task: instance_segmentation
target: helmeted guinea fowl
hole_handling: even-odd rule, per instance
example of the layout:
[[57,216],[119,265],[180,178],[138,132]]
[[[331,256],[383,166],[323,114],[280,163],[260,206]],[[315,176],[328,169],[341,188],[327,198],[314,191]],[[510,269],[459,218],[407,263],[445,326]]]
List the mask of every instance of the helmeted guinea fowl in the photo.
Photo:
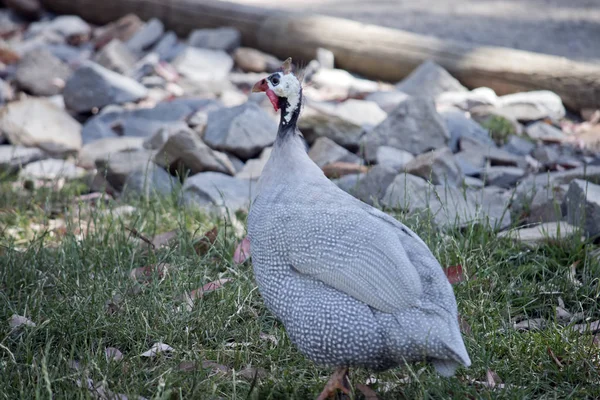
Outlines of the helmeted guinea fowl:
[[336,389],[347,390],[341,384],[349,367],[356,366],[382,371],[409,361],[430,360],[441,375],[451,376],[460,364],[467,366],[471,363],[459,330],[456,300],[451,287],[440,265],[427,246],[415,233],[390,216],[360,201],[337,187],[308,156],[301,134],[296,125],[301,108],[302,90],[300,82],[291,72],[291,60],[287,59],[282,69],[255,84],[252,92],[265,92],[276,110],[281,109],[281,118],[273,150],[258,182],[257,193],[248,218],[248,231],[256,280],[265,304],[283,323],[293,343],[309,358],[319,365],[339,367],[322,394],[322,399]]

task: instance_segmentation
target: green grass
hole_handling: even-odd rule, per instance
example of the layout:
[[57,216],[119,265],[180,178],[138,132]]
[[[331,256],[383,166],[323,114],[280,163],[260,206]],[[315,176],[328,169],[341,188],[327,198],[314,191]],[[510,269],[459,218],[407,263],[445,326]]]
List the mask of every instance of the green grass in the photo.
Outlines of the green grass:
[[[255,285],[250,261],[238,266],[231,261],[237,240],[234,229],[223,221],[210,219],[197,210],[183,209],[172,199],[136,202],[132,214],[119,216],[108,212],[121,204],[114,202],[77,203],[72,200],[81,186],[71,185],[58,192],[42,190],[27,194],[5,182],[0,187],[0,399],[93,399],[93,393],[76,385],[88,378],[113,392],[156,399],[302,399],[315,398],[326,383],[330,370],[318,367],[303,357],[290,342],[282,325],[266,310]],[[376,374],[361,369],[351,371],[352,384],[365,383],[370,377],[378,380],[373,386],[381,399],[566,399],[600,398],[600,348],[592,342],[593,336],[577,333],[556,319],[555,310],[560,296],[571,313],[581,312],[588,320],[600,320],[600,265],[590,254],[594,246],[580,241],[553,243],[532,249],[507,240],[499,240],[492,231],[477,226],[441,235],[418,221],[407,222],[429,244],[443,266],[463,264],[467,280],[454,286],[461,314],[472,330],[464,338],[474,365],[468,369],[460,369],[453,379],[440,378],[424,363]],[[152,251],[125,228],[133,228],[150,238],[159,233],[177,229],[178,237],[171,245]],[[141,285],[129,277],[131,269],[165,262],[171,266],[163,280],[156,276]],[[189,310],[181,296],[221,277],[232,279],[220,289],[207,294]],[[196,254],[194,242],[215,225],[220,229],[217,240],[207,253]],[[519,332],[511,327],[520,318],[540,318],[547,320],[544,330]],[[181,372],[180,363],[210,361],[229,367],[228,374],[201,367]],[[139,356],[158,341],[171,345],[175,351],[149,359]],[[507,387],[491,389],[472,381],[485,381],[487,369],[495,371]],[[7,322],[14,313],[30,318],[37,326],[11,329]],[[47,229],[49,217],[65,219],[68,228],[54,231]],[[115,347],[125,355],[121,361],[108,360],[104,348]],[[238,374],[248,367],[261,369],[261,376],[255,379]],[[575,278],[583,284],[575,285],[569,275],[569,266],[578,261]],[[90,221],[95,225],[83,238],[78,235]],[[561,362],[561,367],[549,356],[549,348]],[[80,368],[71,368],[75,360]]]

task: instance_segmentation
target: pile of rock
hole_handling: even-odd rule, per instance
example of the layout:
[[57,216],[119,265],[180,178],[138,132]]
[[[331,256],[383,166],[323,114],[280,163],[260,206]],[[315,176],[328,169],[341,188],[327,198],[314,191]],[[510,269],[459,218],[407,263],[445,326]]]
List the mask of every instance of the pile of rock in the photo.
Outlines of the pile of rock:
[[[85,179],[91,189],[138,196],[181,194],[183,202],[214,208],[246,209],[252,199],[252,190],[269,156],[277,131],[277,118],[265,96],[250,94],[251,85],[282,64],[275,57],[240,45],[241,34],[233,28],[205,29],[193,31],[185,41],[179,38],[156,19],[144,22],[132,14],[101,28],[92,26],[75,16],[43,15],[38,22],[27,24],[9,11],[1,10],[0,77],[0,172],[15,173],[27,180]],[[559,97],[552,92],[540,91],[499,96],[487,87],[469,91],[440,66],[428,61],[395,86],[363,79],[333,67],[333,55],[322,48],[306,70],[305,105],[299,124],[310,147],[309,156],[342,188],[368,203],[430,216],[439,227],[453,227],[484,220],[501,229],[515,222],[535,223],[567,220],[584,226],[587,234],[598,234],[598,187],[593,183],[600,181],[600,156],[577,145],[565,122],[566,111]]]

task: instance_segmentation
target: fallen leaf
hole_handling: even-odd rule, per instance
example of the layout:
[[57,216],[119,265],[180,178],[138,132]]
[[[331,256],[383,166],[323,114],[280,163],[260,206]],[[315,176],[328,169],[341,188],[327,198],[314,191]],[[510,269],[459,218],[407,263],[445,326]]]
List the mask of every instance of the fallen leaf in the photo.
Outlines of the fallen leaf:
[[196,370],[196,363],[193,361],[184,361],[180,363],[178,367],[178,370],[186,372],[191,372]]
[[166,232],[155,236],[152,240],[152,244],[154,248],[159,248],[163,246],[167,246],[171,241],[177,237],[177,230],[173,230],[173,231]]
[[513,327],[516,330],[522,331],[529,330],[539,330],[545,327],[545,320],[542,318],[535,318],[533,319],[527,319],[514,324]]
[[600,332],[600,320],[599,320],[591,322],[578,324],[577,324],[573,326],[573,329],[577,331],[582,334],[587,334],[585,333],[594,334]]
[[117,294],[118,295],[115,295],[105,303],[106,311],[109,315],[113,315],[115,314],[120,310],[123,300],[122,296]]
[[218,230],[217,225],[210,230],[205,233],[194,245],[194,248],[197,254],[201,255],[206,254],[215,243],[218,236]]
[[112,347],[107,347],[105,350],[105,354],[108,360],[110,360],[119,361],[123,359],[123,355],[121,351],[116,348]]
[[557,319],[562,320],[560,321],[566,322],[570,321],[572,317],[572,314],[564,308],[562,307],[565,307],[560,305],[555,308],[556,314]]
[[356,387],[364,396],[366,400],[378,400],[378,397],[376,393],[373,389],[366,385],[362,384],[357,384]]
[[261,332],[259,336],[261,340],[269,341],[273,343],[276,347],[278,344],[278,339],[273,335],[268,334]]
[[211,361],[205,360],[203,361],[202,362],[202,368],[208,369],[212,369],[213,371],[227,374],[231,370],[227,366]]
[[461,282],[464,281],[465,276],[464,275],[462,265],[456,265],[454,266],[446,267],[445,272],[449,282],[452,284],[456,284]]
[[200,288],[190,292],[190,297],[193,299],[200,299],[206,294],[219,289],[226,283],[231,281],[231,279],[225,278],[223,279],[219,279],[215,281],[210,282],[204,285]]
[[502,384],[502,382],[500,378],[496,372],[490,369],[488,369],[486,373],[486,382],[488,387],[493,389],[497,386]]
[[364,173],[368,172],[368,167],[359,164],[353,163],[337,161],[323,166],[322,169],[325,176],[329,178],[339,178],[347,175]]
[[463,318],[459,313],[458,318],[460,330],[463,334],[470,336],[472,336],[472,331],[470,326],[466,320],[467,319]]
[[18,314],[13,314],[9,320],[9,324],[10,328],[15,329],[22,326],[34,327],[37,325],[27,317],[16,315]]
[[550,347],[547,347],[547,351],[550,356],[558,367],[562,369],[563,365],[559,359],[556,356]]
[[140,356],[145,357],[153,357],[160,353],[165,352],[170,352],[174,350],[172,347],[166,344],[159,342],[157,342],[147,351],[141,354]]
[[155,275],[162,281],[170,268],[170,264],[162,263],[160,264],[153,264],[146,266],[133,269],[130,273],[130,277],[136,282],[142,283],[146,283],[150,282]]
[[250,258],[250,242],[247,236],[238,244],[234,252],[233,258],[234,264],[241,264]]
[[265,369],[261,368],[249,367],[247,367],[237,372],[237,376],[238,375],[248,380],[260,379],[264,379],[267,375],[267,371]]

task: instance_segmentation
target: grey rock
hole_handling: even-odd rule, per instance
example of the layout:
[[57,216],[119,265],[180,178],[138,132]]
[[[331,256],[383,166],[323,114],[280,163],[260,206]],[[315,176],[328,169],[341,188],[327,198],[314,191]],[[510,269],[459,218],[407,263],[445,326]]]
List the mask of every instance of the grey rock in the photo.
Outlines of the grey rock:
[[557,161],[559,157],[558,149],[548,146],[540,146],[533,150],[532,156],[542,164],[546,164]]
[[236,107],[220,109],[209,113],[206,129],[203,140],[214,149],[229,152],[243,159],[251,158],[259,154],[261,150],[274,142],[277,130],[277,125],[265,112],[252,102],[249,102]]
[[156,44],[150,52],[158,54],[160,60],[171,62],[174,59],[186,49],[186,45],[180,42],[177,36],[174,32],[170,31],[163,35],[163,36]]
[[535,148],[535,144],[528,140],[516,135],[510,135],[506,143],[501,149],[512,154],[519,156],[525,156],[530,154]]
[[492,129],[500,130],[500,132],[496,132],[496,136],[502,136],[498,133],[514,134],[521,135],[523,132],[523,127],[519,122],[512,114],[503,111],[502,109],[491,106],[481,105],[483,106],[476,106],[470,109],[471,118],[483,126],[488,126]]
[[117,39],[114,39],[103,47],[95,56],[95,61],[102,66],[117,73],[126,75],[131,71],[136,63],[136,57],[130,49],[124,43]]
[[550,91],[543,91],[538,91],[524,92],[506,95],[499,97],[497,106],[504,112],[512,115],[515,119],[523,121],[532,121],[547,118],[558,120],[564,117],[566,113],[565,109],[560,97],[556,94]]
[[101,108],[110,104],[121,104],[136,101],[143,98],[147,95],[147,89],[142,85],[132,79],[116,73],[105,68],[95,63],[88,62],[76,71],[67,82],[63,92],[65,103],[68,109],[78,112],[88,112],[95,108]]
[[72,72],[69,67],[51,53],[48,49],[39,48],[26,53],[19,63],[16,71],[15,78],[19,86],[24,90],[34,95],[43,96],[51,96],[61,92],[66,80],[68,79]]
[[475,141],[471,138],[467,137],[460,138],[460,147],[463,151],[479,153],[481,155],[489,162],[491,166],[516,166],[524,168],[527,164],[525,158],[508,152],[498,148],[494,145],[484,145],[477,141]]
[[348,192],[357,198],[369,204],[379,204],[384,197],[387,189],[397,175],[395,170],[379,165],[375,165],[366,174],[361,175],[355,185],[343,185],[347,188],[351,188],[352,189]]
[[62,153],[78,151],[81,146],[81,125],[66,112],[45,99],[35,98],[28,98],[23,100],[10,103],[0,111],[0,130],[9,140],[12,144],[30,147],[38,147],[50,153]]
[[0,145],[0,173],[11,173],[15,172],[24,166],[32,162],[45,158],[45,154],[39,149],[20,146]]
[[193,174],[201,172],[210,171],[225,173],[231,175],[235,174],[235,169],[226,155],[210,148],[200,139],[194,131],[187,127],[179,126],[172,133],[168,133],[168,139],[162,148],[157,154],[154,159],[158,165],[169,166],[180,163]]
[[420,177],[406,173],[400,173],[393,178],[391,182],[387,186],[384,195],[381,200],[382,205],[388,208],[408,211],[415,208],[415,204],[421,206],[427,202],[427,192],[433,188],[426,180]]
[[415,158],[412,154],[406,151],[387,146],[381,146],[377,149],[376,158],[377,164],[382,165],[400,172],[407,163],[411,161]]
[[122,108],[118,106],[106,106],[100,113],[93,117],[88,119],[83,126],[81,134],[82,136],[83,144],[87,144],[104,138],[115,138],[119,136],[113,128],[119,127],[122,113],[124,112]]
[[421,154],[404,166],[405,171],[413,175],[429,180],[434,184],[456,186],[461,184],[464,177],[461,168],[454,158],[452,153],[449,148],[443,148],[430,152]]
[[467,89],[463,86],[443,68],[437,64],[431,61],[426,61],[418,67],[395,87],[400,91],[415,96],[422,96],[435,97],[445,92],[467,91]]
[[569,223],[575,226],[583,228],[587,235],[593,237],[600,234],[600,186],[584,180],[576,179],[570,183],[568,191],[565,198],[566,212]]
[[97,160],[108,159],[116,153],[127,151],[142,150],[143,140],[144,139],[136,137],[110,137],[91,142],[83,146],[79,154],[78,165],[84,168],[89,169],[95,168]]
[[322,102],[311,102],[305,109],[299,120],[298,125],[308,142],[313,143],[318,137],[327,137],[342,146],[354,151],[358,149],[361,137],[365,130],[369,129],[385,120],[387,114],[374,103],[367,101],[350,99],[342,103],[337,104]]
[[160,20],[153,18],[144,24],[144,26],[135,33],[126,43],[130,50],[138,54],[148,49],[160,39],[164,32],[164,25]]
[[201,82],[226,80],[227,76],[233,67],[233,59],[225,52],[218,50],[213,50],[188,47],[173,60],[172,64],[178,72],[192,81]]
[[83,177],[85,174],[85,169],[78,167],[72,163],[61,159],[46,159],[27,164],[20,172],[19,177],[23,179],[40,180],[53,180],[61,178],[68,179],[75,179]]
[[384,121],[366,134],[362,140],[367,160],[372,161],[376,156],[376,151],[379,146],[389,146],[408,151],[413,154],[420,154],[432,149],[445,147],[449,139],[449,134],[442,119],[436,111],[433,103],[430,99],[414,97],[403,102],[395,109],[389,115]]
[[411,97],[407,94],[402,92],[396,91],[379,91],[371,93],[365,97],[365,100],[370,101],[375,103],[383,110],[388,113],[390,113],[401,103]]
[[322,48],[317,48],[316,55],[316,60],[318,61],[321,68],[330,69],[334,69],[334,65],[335,57],[333,53],[329,50]]
[[272,146],[264,149],[261,153],[259,158],[255,159],[251,159],[247,161],[243,167],[235,176],[240,179],[258,179],[262,173],[262,172],[270,157],[272,150]]
[[145,150],[138,150],[136,151],[130,151],[111,154],[106,158],[96,160],[96,164],[99,173],[103,175],[107,180],[116,190],[121,191],[127,179],[133,172],[140,171],[146,173],[154,169],[155,165],[152,161],[156,153],[155,151]]
[[188,124],[182,121],[178,121],[168,125],[162,128],[157,132],[153,135],[145,138],[143,144],[143,148],[153,150],[160,150],[165,144],[172,135],[180,131],[189,129]]
[[359,174],[348,174],[336,179],[332,179],[332,182],[336,184],[339,188],[349,193],[351,193],[357,189],[360,183],[360,180],[363,179],[365,174]]
[[241,171],[245,165],[245,163],[237,157],[229,153],[225,153],[232,164],[236,172],[236,173]]
[[578,233],[577,228],[563,221],[561,222],[551,222],[543,223],[534,227],[524,228],[500,232],[497,237],[506,238],[511,238],[528,245],[534,246],[539,244],[572,238],[574,236]]
[[464,185],[468,188],[479,189],[484,187],[485,185],[484,181],[480,179],[474,177],[468,176],[466,176],[464,180]]
[[153,197],[168,197],[173,191],[177,192],[181,185],[178,180],[163,169],[154,164],[150,163],[146,169],[133,171],[128,175],[122,189],[122,196],[125,198],[133,198],[142,197],[146,198]]
[[492,106],[496,105],[498,101],[498,97],[492,89],[485,87],[477,88],[471,91],[464,91],[448,92],[442,93],[436,97],[436,105],[443,107],[456,107],[467,111],[478,106]]
[[350,152],[327,137],[319,137],[313,144],[308,153],[309,157],[320,167],[324,166],[331,163],[340,161],[342,162],[359,163],[360,159],[358,156]]
[[566,137],[562,131],[563,130],[558,129],[553,126],[542,121],[536,122],[530,125],[525,128],[526,133],[530,138],[545,141],[549,141],[553,142],[560,141]]
[[190,46],[215,50],[221,50],[230,52],[240,46],[241,42],[241,34],[237,29],[229,27],[221,27],[223,28],[209,29],[198,29],[191,32],[188,38],[188,43]]
[[92,29],[90,25],[77,15],[65,15],[59,16],[51,20],[45,28],[58,33],[67,39],[75,37],[86,37],[90,35]]
[[[0,79],[0,105],[4,104],[4,103],[12,100],[14,96],[14,93],[10,85],[6,83],[3,79]],[[0,136],[1,138],[1,134],[0,132]]]
[[[254,72],[258,73],[267,72],[273,72],[279,69],[282,65],[282,61],[271,55],[252,48],[244,47],[238,47],[233,53],[233,58],[237,66],[245,72]],[[260,79],[257,79],[253,82],[256,82]]]
[[464,112],[460,111],[446,111],[440,113],[445,123],[447,129],[450,135],[450,140],[448,145],[453,152],[457,152],[459,147],[459,139],[465,136],[467,136],[478,142],[488,145],[494,145],[494,141],[490,137],[489,132],[476,122],[466,116]]
[[149,53],[136,62],[132,69],[129,73],[129,77],[137,81],[141,81],[145,76],[151,76],[155,73],[156,69],[160,62],[160,59],[158,53]]
[[516,167],[495,166],[486,168],[483,175],[487,184],[503,188],[510,188],[515,186],[518,182],[521,179],[525,176],[525,172],[523,169]]
[[469,176],[480,175],[483,169],[486,164],[486,159],[482,152],[475,150],[464,150],[459,152],[454,155],[454,158],[464,175]]
[[347,94],[370,93],[380,90],[380,86],[377,82],[359,78],[356,77],[344,70],[338,69],[329,69],[321,68],[310,77],[310,81],[315,88],[318,89],[337,91],[340,95],[345,94],[347,98]]
[[569,185],[559,185],[550,189],[550,187],[534,191],[533,196],[516,196],[511,206],[511,211],[514,219],[522,221],[526,223],[534,223],[558,221],[562,220],[566,213],[563,206],[564,201]]
[[184,204],[193,205],[199,205],[212,210],[220,208],[226,208],[233,211],[240,210],[248,210],[250,203],[253,198],[253,189],[255,185],[254,180],[246,179],[241,179],[224,174],[213,172],[204,172],[195,175],[187,179],[183,186],[183,200]]
[[94,49],[86,46],[72,46],[67,44],[61,43],[55,43],[44,46],[53,56],[57,58],[71,67],[74,67],[79,65],[90,59]]
[[232,107],[240,105],[248,101],[248,96],[242,92],[236,89],[231,90],[225,90],[220,94],[219,99],[223,106],[228,107]]

